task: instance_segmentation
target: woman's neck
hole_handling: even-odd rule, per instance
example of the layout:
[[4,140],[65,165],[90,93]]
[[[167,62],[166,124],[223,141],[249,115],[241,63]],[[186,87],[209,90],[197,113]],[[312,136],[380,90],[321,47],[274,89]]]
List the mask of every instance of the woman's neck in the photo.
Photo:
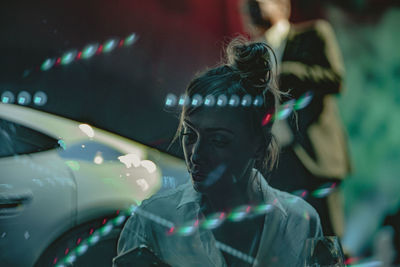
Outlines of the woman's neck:
[[246,178],[235,182],[228,186],[211,189],[206,193],[202,194],[202,203],[201,203],[205,213],[221,212],[225,212],[239,206],[244,205],[253,204],[254,200],[251,196],[252,192],[250,192],[252,187],[251,183],[254,177],[250,173],[245,176]]

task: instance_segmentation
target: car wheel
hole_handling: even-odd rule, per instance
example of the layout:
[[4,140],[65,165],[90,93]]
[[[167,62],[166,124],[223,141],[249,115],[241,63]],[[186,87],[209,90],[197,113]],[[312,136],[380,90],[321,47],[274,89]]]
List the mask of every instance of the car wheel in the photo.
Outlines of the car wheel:
[[112,259],[117,255],[117,242],[123,225],[117,226],[112,226],[112,224],[104,224],[104,220],[103,223],[96,222],[97,227],[92,224],[89,224],[71,231],[55,242],[44,252],[35,265],[35,267],[73,266],[78,267],[98,266],[99,267],[105,266],[110,267],[112,264]]

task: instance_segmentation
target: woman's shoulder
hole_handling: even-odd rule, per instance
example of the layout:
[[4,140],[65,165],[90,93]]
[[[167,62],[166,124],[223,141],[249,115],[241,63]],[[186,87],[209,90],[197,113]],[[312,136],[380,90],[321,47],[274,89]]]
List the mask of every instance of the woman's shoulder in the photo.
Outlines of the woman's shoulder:
[[175,188],[161,193],[157,193],[147,199],[143,201],[139,207],[140,209],[154,212],[171,211],[175,210],[181,201],[184,196],[191,188],[191,183],[185,183]]
[[271,187],[271,191],[274,195],[274,196],[280,204],[286,216],[291,217],[300,217],[313,219],[311,218],[319,218],[318,214],[314,208],[307,202],[303,199],[297,196]]

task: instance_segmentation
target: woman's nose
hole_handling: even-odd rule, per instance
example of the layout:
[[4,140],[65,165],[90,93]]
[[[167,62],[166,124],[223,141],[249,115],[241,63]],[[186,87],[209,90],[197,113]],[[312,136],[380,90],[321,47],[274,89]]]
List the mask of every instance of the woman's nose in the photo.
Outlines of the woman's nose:
[[205,150],[206,150],[204,142],[199,139],[198,139],[196,143],[194,144],[192,152],[191,159],[192,163],[196,165],[203,163],[205,158]]

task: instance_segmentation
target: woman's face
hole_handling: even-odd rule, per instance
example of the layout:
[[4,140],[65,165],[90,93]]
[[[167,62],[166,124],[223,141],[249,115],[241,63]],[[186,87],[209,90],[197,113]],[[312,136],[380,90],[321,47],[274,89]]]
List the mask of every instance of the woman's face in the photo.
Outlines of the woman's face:
[[260,142],[254,132],[248,111],[239,108],[227,107],[203,107],[184,117],[182,139],[183,150],[186,162],[195,190],[202,193],[207,193],[210,189],[225,190],[236,180],[247,179],[250,175],[259,146]]

